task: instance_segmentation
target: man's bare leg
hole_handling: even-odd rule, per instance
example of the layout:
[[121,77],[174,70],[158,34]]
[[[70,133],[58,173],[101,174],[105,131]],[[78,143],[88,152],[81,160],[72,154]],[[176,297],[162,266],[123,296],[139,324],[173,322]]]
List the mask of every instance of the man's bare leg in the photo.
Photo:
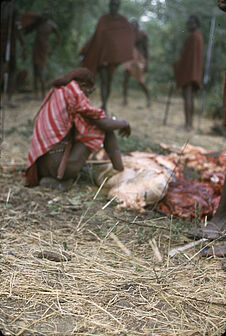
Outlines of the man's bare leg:
[[40,181],[40,185],[46,187],[55,189],[66,190],[72,185],[73,181],[77,176],[80,171],[84,165],[90,154],[90,152],[84,144],[80,142],[76,142],[73,146],[70,153],[68,158],[66,168],[62,180],[57,179],[57,175],[59,166],[62,159],[63,154],[62,152],[58,152],[51,154],[51,152],[44,155],[38,159],[37,163],[39,176],[41,177]]
[[110,75],[108,71],[107,66],[101,66],[99,69],[100,78],[101,92],[101,97],[102,103],[101,107],[105,112],[107,115],[107,101],[110,95],[111,87],[112,76]]
[[67,163],[66,169],[63,178],[63,180],[72,179],[76,178],[80,171],[83,167],[85,164],[91,152],[89,150],[82,142],[76,142],[73,146],[70,153]]
[[188,86],[183,87],[183,93],[184,105],[185,123],[185,127],[187,130],[191,130],[192,128],[193,118],[194,108],[194,104],[193,89],[191,84],[187,85]]
[[128,103],[128,85],[130,77],[130,74],[128,70],[127,69],[124,73],[123,86],[123,105],[127,105]]
[[202,228],[196,230],[191,234],[196,237],[198,237],[196,238],[202,237],[210,239],[215,239],[219,237],[226,238],[226,177],[225,180],[219,205],[217,209],[216,213],[213,217],[208,223],[206,227],[203,226]]
[[39,75],[41,86],[42,99],[44,99],[45,95],[45,80],[44,73],[44,69],[39,69],[39,73],[40,73]]
[[146,85],[145,84],[140,82],[141,83],[139,83],[142,89],[146,96],[147,102],[147,107],[150,107],[151,103],[150,94],[148,89]]
[[8,104],[9,106],[15,108],[13,107],[18,107],[18,104],[14,101],[13,101],[12,97],[15,91],[16,87],[15,82],[16,84],[16,62],[15,60],[11,60],[9,63],[9,72],[8,89]]
[[35,98],[38,99],[38,70],[36,66],[37,65],[33,65],[33,73],[34,79],[33,77],[34,90]]

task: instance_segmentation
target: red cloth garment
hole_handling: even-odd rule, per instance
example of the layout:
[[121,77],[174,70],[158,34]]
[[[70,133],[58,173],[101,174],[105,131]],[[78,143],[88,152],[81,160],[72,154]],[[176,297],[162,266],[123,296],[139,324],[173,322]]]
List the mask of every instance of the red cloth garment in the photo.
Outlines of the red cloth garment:
[[20,22],[22,27],[25,31],[25,33],[29,32],[31,28],[32,27],[36,24],[41,20],[41,16],[38,14],[31,12],[26,12],[25,14],[24,12],[20,18]]
[[46,20],[41,19],[38,25],[36,31],[36,35],[33,50],[33,64],[39,68],[44,69],[47,63],[48,58],[49,54],[49,46],[50,34],[57,29],[57,25],[51,20],[44,21]]
[[201,33],[197,30],[190,34],[187,38],[185,42],[184,47],[179,60],[174,63],[174,68],[175,76],[177,87],[182,87],[191,84],[195,84],[196,87],[199,88],[201,87],[203,68],[203,39]]
[[104,64],[106,65],[111,64],[120,64],[133,58],[134,33],[132,28],[126,17],[125,17],[120,14],[114,16],[107,14],[101,17],[97,25],[96,30],[88,46],[83,62],[83,66],[86,67],[96,75],[98,67]]
[[[91,106],[89,100],[80,88],[77,82],[72,81],[68,84],[54,89],[51,95],[52,90],[49,91],[45,98],[43,106],[38,115],[35,124],[29,151],[25,175],[30,186],[34,180],[35,170],[33,167],[38,158],[48,152],[51,148],[62,140],[68,133],[74,125],[76,130],[74,141],[82,141],[92,153],[98,151],[104,140],[105,132],[100,129],[91,122],[90,119],[96,119],[107,118],[103,110]],[[30,172],[32,172],[32,177],[30,183],[29,182]]]
[[133,59],[127,62],[123,63],[123,65],[122,65],[125,70],[129,71],[130,75],[136,79],[139,83],[145,83],[145,75],[144,68],[145,70],[146,61],[145,59],[142,55],[137,48],[134,47],[133,52]]

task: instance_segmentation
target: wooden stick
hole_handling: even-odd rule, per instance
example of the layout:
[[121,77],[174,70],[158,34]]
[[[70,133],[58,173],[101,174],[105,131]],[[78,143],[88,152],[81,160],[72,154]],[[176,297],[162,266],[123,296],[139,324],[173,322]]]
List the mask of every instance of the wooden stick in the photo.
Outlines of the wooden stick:
[[96,165],[100,164],[104,164],[112,162],[109,160],[87,160],[86,163],[89,164],[98,164]]
[[180,246],[169,251],[169,256],[172,257],[179,253],[179,252],[183,252],[184,251],[201,243],[201,242],[205,242],[209,240],[207,238],[203,238],[201,239],[200,240],[189,243],[183,246]]

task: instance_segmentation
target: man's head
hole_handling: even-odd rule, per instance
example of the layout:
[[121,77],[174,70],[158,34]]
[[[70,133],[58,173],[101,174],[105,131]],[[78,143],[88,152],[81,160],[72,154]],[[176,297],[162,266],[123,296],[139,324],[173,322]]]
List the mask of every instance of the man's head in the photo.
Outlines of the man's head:
[[116,15],[118,12],[121,2],[121,0],[110,0],[109,5],[109,11],[112,16]]
[[134,18],[131,18],[129,21],[131,25],[135,31],[139,30],[139,25],[138,21]]
[[218,0],[218,7],[222,10],[226,12],[226,0]]
[[188,19],[186,25],[187,23],[187,28],[189,32],[193,32],[200,27],[200,22],[197,16],[193,15],[191,15]]
[[94,75],[87,68],[83,68],[79,67],[69,72],[65,75],[62,77],[57,79],[53,82],[53,86],[56,87],[65,86],[71,82],[73,80],[74,80],[78,83],[80,88],[85,94],[87,96],[91,93],[92,93],[94,89],[95,79]]

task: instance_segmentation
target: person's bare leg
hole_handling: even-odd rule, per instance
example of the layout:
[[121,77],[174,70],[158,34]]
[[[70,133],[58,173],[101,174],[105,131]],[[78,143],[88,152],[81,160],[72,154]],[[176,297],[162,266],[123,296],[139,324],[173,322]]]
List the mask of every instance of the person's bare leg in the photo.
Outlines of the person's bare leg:
[[195,91],[192,85],[189,85],[189,128],[190,130],[193,128],[193,124],[194,108],[194,103]]
[[19,105],[14,101],[12,99],[12,97],[15,91],[16,87],[15,82],[16,84],[16,62],[13,58],[9,63],[9,68],[8,91],[8,105],[11,107],[16,107]]
[[37,100],[38,96],[38,71],[36,66],[34,64],[33,67],[33,76],[34,76],[33,78],[34,90],[35,97]]
[[147,107],[150,107],[151,103],[150,94],[148,89],[146,85],[145,84],[140,82],[141,83],[139,83],[142,89],[146,96],[147,102]]
[[127,105],[128,103],[128,85],[130,77],[130,74],[128,70],[127,69],[124,73],[123,86],[123,105]]
[[[63,152],[57,152],[51,155],[51,151],[38,159],[37,163],[40,180],[40,186],[56,189],[65,190],[69,188],[73,181],[77,176],[83,166],[90,155],[90,151],[88,149],[84,144],[80,142],[76,142],[73,146],[71,150],[70,154],[68,158],[66,168],[62,180],[58,180],[57,177],[58,169],[63,156]],[[57,148],[55,147],[53,150]]]
[[220,236],[225,239],[226,237],[226,178],[225,176],[225,180],[219,205],[217,209],[216,213],[210,221],[208,221],[207,226],[204,227],[204,226],[199,229],[195,230],[192,234],[193,236],[198,237],[202,237],[210,239],[215,239],[219,237]]
[[190,130],[192,129],[193,118],[194,108],[194,104],[193,89],[191,84],[186,87],[186,97],[187,115],[187,129]]
[[63,178],[63,180],[71,179],[72,178],[76,178],[78,174],[86,162],[91,152],[89,150],[82,142],[76,142],[73,146],[70,153],[67,163],[66,169]]
[[187,129],[188,125],[188,116],[187,101],[187,87],[183,87],[182,89],[182,93],[184,105],[184,109],[185,123],[185,129]]
[[108,155],[111,160],[114,169],[115,169],[119,171],[122,171],[124,168],[121,156],[121,153],[119,148],[118,141],[114,132],[106,132],[105,137],[104,143],[104,147]]
[[193,89],[191,84],[184,87],[183,88],[184,109],[185,119],[185,127],[187,130],[191,130],[192,126],[192,122],[194,109],[194,104]]
[[43,69],[39,69],[39,75],[41,86],[42,99],[44,99],[45,95],[45,84],[44,71]]
[[107,101],[109,97],[111,88],[111,84],[112,76],[110,75],[106,66],[101,66],[99,69],[100,78],[101,92],[101,99],[102,103],[101,107],[105,112],[107,115]]

